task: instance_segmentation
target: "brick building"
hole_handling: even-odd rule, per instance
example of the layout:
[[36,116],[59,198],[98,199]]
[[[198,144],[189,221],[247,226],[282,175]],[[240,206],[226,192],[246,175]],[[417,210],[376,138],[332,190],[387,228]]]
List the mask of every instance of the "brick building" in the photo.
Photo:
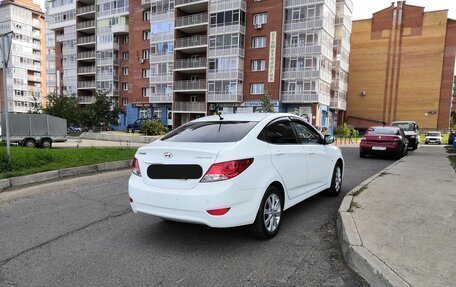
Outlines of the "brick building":
[[354,21],[351,44],[349,90],[348,94],[347,121],[359,128],[364,128],[383,123],[389,124],[394,121],[403,120],[412,120],[417,122],[423,130],[430,129],[447,130],[449,126],[449,115],[455,67],[456,41],[456,21],[448,18],[448,10],[424,12],[424,8],[405,4],[405,1],[399,1],[395,6],[394,2],[390,7],[374,13],[372,19]]

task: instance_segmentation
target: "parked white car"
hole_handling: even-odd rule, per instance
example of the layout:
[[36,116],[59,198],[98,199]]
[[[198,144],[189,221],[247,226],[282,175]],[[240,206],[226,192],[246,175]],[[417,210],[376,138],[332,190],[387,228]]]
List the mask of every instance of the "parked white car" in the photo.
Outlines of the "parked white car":
[[441,132],[435,131],[430,131],[426,134],[425,139],[425,144],[433,143],[437,143],[440,145],[442,142],[442,137]]
[[157,216],[167,220],[204,224],[213,227],[229,227],[249,225],[253,235],[262,238],[270,238],[277,234],[281,225],[283,211],[323,190],[335,197],[341,192],[344,164],[340,149],[330,145],[335,139],[330,136],[323,137],[317,130],[297,116],[290,114],[275,114],[255,113],[253,114],[233,114],[200,118],[179,127],[158,140],[138,149],[133,162],[133,169],[128,185],[131,207],[135,213],[143,213]]

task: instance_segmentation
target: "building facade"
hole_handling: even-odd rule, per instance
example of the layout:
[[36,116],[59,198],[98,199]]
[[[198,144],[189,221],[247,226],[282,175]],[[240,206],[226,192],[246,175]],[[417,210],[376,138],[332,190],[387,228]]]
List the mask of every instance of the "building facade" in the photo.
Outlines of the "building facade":
[[[39,5],[35,4],[30,0],[8,0],[0,3],[0,34],[13,32],[10,57],[9,58],[9,67],[7,74],[7,101],[9,112],[18,113],[34,112],[38,111],[45,105],[46,87],[46,78],[45,45],[46,41],[45,36],[45,23],[43,13]],[[2,111],[4,106],[3,84],[3,67],[0,73],[0,90]],[[3,62],[2,56],[0,54],[0,61]]]
[[348,122],[359,128],[366,128],[370,126],[401,120],[414,120],[424,130],[434,129],[445,130],[449,129],[449,118],[454,72],[456,45],[456,21],[448,19],[448,10],[440,11],[424,12],[424,7],[407,5],[403,0],[387,8],[373,14],[373,19],[354,21],[351,44],[349,90],[348,95],[347,118]]
[[[90,103],[90,92],[94,89],[107,91],[119,104],[122,110],[119,128],[123,128],[134,120],[144,117],[161,119],[164,124],[176,127],[195,118],[218,112],[227,113],[256,112],[260,108],[262,95],[266,93],[270,96],[276,111],[297,113],[315,125],[328,127],[337,124],[337,118],[344,115],[346,97],[352,4],[347,0],[238,0],[143,0],[139,1],[103,0],[49,0],[48,18],[50,30],[55,31],[56,86],[61,88],[63,94],[78,96],[81,104]],[[63,54],[70,54],[74,57],[75,68],[64,61],[59,62]],[[72,38],[75,50],[63,49],[61,41]],[[66,93],[64,88],[76,84],[76,93]],[[67,14],[64,21],[58,15]]]

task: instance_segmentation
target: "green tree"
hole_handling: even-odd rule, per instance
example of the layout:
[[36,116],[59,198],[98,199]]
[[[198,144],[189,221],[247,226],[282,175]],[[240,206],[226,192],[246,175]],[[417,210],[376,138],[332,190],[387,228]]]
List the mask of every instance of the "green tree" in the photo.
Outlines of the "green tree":
[[116,103],[109,97],[108,97],[106,92],[100,91],[94,91],[93,96],[95,100],[94,103],[81,108],[80,111],[81,116],[81,120],[84,126],[91,128],[98,127],[105,127],[109,125],[118,123],[118,118],[120,111],[120,109]]
[[67,119],[67,123],[70,125],[74,124],[75,125],[80,125],[80,115],[77,100],[75,97],[67,97],[62,95],[54,94],[49,94],[47,97],[47,104],[44,110],[45,113],[51,115]]
[[264,113],[271,113],[275,112],[274,106],[272,102],[272,96],[269,87],[265,87],[264,92],[261,96],[260,101],[261,101],[261,105],[257,111]]
[[145,135],[162,135],[166,133],[167,132],[167,128],[163,125],[161,121],[157,119],[153,119],[155,120],[146,120],[140,127],[140,132]]
[[334,134],[338,136],[342,136],[347,137],[352,135],[357,137],[358,131],[354,129],[354,127],[346,123],[343,123],[343,124],[339,126],[334,130]]
[[452,130],[456,130],[456,111],[451,111],[450,124],[450,129]]

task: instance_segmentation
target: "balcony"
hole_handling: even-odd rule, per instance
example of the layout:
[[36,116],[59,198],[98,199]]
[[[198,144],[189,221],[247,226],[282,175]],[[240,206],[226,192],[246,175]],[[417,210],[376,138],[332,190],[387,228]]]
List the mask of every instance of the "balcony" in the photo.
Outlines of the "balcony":
[[96,63],[97,63],[97,66],[104,66],[115,65],[119,65],[119,61],[118,59],[110,58],[105,58],[103,59],[98,59]]
[[83,67],[78,67],[77,70],[78,75],[89,74],[95,74],[96,70],[95,66],[81,66]]
[[334,90],[340,90],[346,92],[348,89],[348,83],[343,80],[339,78],[334,78],[332,82],[332,86]]
[[305,55],[312,54],[320,54],[323,48],[319,45],[312,46],[292,45],[285,45],[284,48],[284,55],[300,55],[307,54]]
[[117,34],[124,34],[129,33],[129,25],[124,23],[118,23],[120,24],[116,24],[112,25],[112,33]]
[[77,54],[78,60],[86,60],[90,59],[94,60],[96,56],[96,52],[93,50],[91,51],[86,51],[80,52]]
[[173,108],[173,112],[182,113],[206,113],[206,103],[204,102],[174,102]]
[[32,37],[36,39],[41,39],[41,33],[39,31],[35,31],[33,32],[32,33]]
[[175,3],[175,8],[178,8],[183,11],[190,14],[205,11],[209,10],[208,9],[208,0],[176,0]]
[[331,83],[332,79],[332,77],[331,72],[321,69],[323,70],[315,70],[315,68],[307,68],[309,69],[303,68],[283,68],[282,74],[282,78],[285,79],[321,79],[327,82],[327,83]]
[[219,71],[209,71],[208,74],[208,78],[209,80],[226,79],[234,79],[243,80],[243,75],[244,77],[243,71],[239,70],[223,70]]
[[96,89],[96,82],[94,81],[79,81],[78,84],[78,89],[90,89],[88,90]]
[[317,17],[317,18],[310,20],[303,19],[286,21],[284,27],[284,31],[302,30],[317,29],[323,28],[323,17]]
[[210,57],[220,57],[235,56],[244,57],[245,53],[245,51],[243,48],[237,47],[229,47],[225,48],[209,49],[208,53]]
[[171,51],[171,53],[157,54],[152,54],[148,57],[150,57],[150,62],[153,63],[167,62],[171,62],[174,61],[174,55]]
[[90,35],[92,36],[87,36],[79,37],[78,40],[78,45],[91,45],[95,46],[96,39],[95,35]]
[[330,105],[330,96],[312,91],[283,91],[281,94],[281,101],[284,103],[318,103],[326,105]]
[[174,91],[177,92],[192,92],[205,92],[207,89],[206,81],[204,80],[198,80],[194,81],[187,80],[183,81],[175,81],[174,84]]
[[149,9],[151,5],[151,2],[153,1],[149,0],[141,0],[141,6],[145,9]]
[[228,102],[242,102],[242,92],[240,91],[231,91],[233,92],[228,91],[226,92],[208,92],[207,96],[208,102],[216,103],[217,102],[225,103]]
[[84,6],[77,9],[77,15],[79,16],[92,13],[95,13],[96,9],[95,5],[86,5],[88,6]]
[[206,70],[207,66],[207,58],[192,58],[190,59],[179,59],[175,61],[175,66],[174,71],[185,72],[194,73],[203,72]]
[[246,5],[246,1],[244,0],[240,0],[242,1],[210,1],[209,5],[210,7],[209,11],[211,11],[211,13],[222,11],[236,10],[241,9],[245,11],[247,10]]
[[217,34],[236,33],[240,33],[245,34],[246,32],[246,28],[245,26],[240,24],[238,20],[237,22],[227,23],[225,25],[219,26],[212,25],[209,29],[209,34],[212,35]]
[[77,30],[83,30],[87,31],[87,30],[91,31],[95,31],[96,23],[96,21],[94,20],[87,20],[89,21],[85,21],[77,23]]
[[207,36],[192,36],[194,37],[180,38],[175,40],[175,43],[174,50],[177,50],[188,53],[197,53],[206,51],[207,47]]
[[333,109],[337,110],[341,110],[345,111],[346,109],[346,100],[339,98],[331,98],[330,103],[330,108]]
[[154,103],[172,103],[173,99],[173,94],[171,93],[155,93],[150,96],[149,97],[149,102]]
[[173,81],[173,74],[171,73],[167,73],[169,74],[155,75],[154,74],[150,76],[149,81],[151,84],[164,83],[169,83]]
[[40,82],[42,81],[42,77],[40,76],[28,75],[27,77],[28,81],[33,82]]
[[125,7],[121,7],[109,10],[101,11],[100,10],[97,14],[97,18],[104,18],[108,17],[119,16],[128,15],[129,11],[129,6],[123,6]]
[[198,13],[200,14],[195,14],[176,18],[175,27],[175,29],[178,29],[186,33],[197,33],[202,32],[207,30],[208,18],[208,14],[206,13]]
[[78,99],[77,97],[78,104],[90,104],[94,103],[93,98],[92,96],[78,96]]

